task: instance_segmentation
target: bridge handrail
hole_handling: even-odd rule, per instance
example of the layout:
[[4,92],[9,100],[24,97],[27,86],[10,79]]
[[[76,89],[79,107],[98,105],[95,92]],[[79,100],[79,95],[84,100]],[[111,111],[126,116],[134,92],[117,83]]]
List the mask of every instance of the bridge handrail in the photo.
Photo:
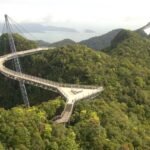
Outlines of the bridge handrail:
[[20,76],[28,78],[35,79],[42,82],[50,84],[56,86],[62,87],[77,88],[84,88],[95,89],[98,87],[94,86],[90,86],[82,85],[72,84],[60,83],[53,81],[45,79],[38,77],[34,77],[36,76],[29,75],[22,73],[17,72],[7,68],[4,66],[3,67],[3,71],[7,71],[5,73],[7,72],[8,74],[8,72],[15,75],[19,77]]

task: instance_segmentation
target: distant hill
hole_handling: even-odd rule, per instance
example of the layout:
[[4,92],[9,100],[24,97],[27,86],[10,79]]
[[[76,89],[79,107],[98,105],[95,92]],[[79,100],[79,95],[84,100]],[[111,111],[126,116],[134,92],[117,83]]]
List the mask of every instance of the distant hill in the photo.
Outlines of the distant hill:
[[40,47],[47,47],[51,44],[48,42],[46,42],[42,40],[37,40],[36,42],[39,48]]
[[110,49],[108,52],[108,54],[115,56],[122,59],[128,58],[129,60],[134,62],[135,64],[138,63],[142,66],[142,65],[148,68],[150,68],[150,63],[149,58],[150,54],[149,45],[150,47],[150,42],[148,38],[145,38],[140,35],[136,32],[134,31],[124,30],[120,32],[112,41]]
[[[85,40],[84,40],[80,42],[79,43],[87,46],[96,50],[100,50],[104,49],[108,47],[110,47],[111,43],[112,40],[116,37],[119,32],[123,30],[124,29],[117,29],[113,30],[107,33],[100,36],[93,37],[89,39]],[[148,37],[149,39],[150,35],[146,35],[148,34],[143,30],[150,28],[150,23],[149,23],[144,26],[134,31],[136,32],[142,36],[143,37]]]
[[119,43],[123,43],[121,42],[136,35],[140,35],[138,34],[137,33],[133,31],[125,30],[124,29],[120,31],[114,38],[113,40],[112,38],[111,44],[111,48],[115,48]]
[[65,39],[51,44],[48,46],[57,47],[62,47],[63,46],[75,44],[76,42],[70,39]]
[[63,46],[75,44],[76,42],[70,39],[66,39],[52,43],[46,42],[42,40],[37,40],[36,42],[39,48],[40,47],[51,47],[49,46],[54,47],[62,47]]
[[115,29],[117,30],[113,30],[107,33],[100,36],[94,37],[87,40],[84,40],[80,42],[80,44],[87,45],[87,46],[96,50],[100,50],[110,46],[112,39],[114,39],[114,37],[123,29]]
[[87,29],[83,31],[86,33],[95,33],[95,31],[90,29]]

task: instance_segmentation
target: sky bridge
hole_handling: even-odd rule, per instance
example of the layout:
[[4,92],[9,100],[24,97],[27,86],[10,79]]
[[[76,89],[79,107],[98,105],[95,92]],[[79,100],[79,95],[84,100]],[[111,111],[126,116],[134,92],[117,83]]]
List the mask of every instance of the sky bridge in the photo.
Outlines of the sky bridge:
[[38,49],[34,49],[17,52],[4,55],[0,57],[0,71],[1,73],[9,78],[28,84],[30,84],[34,86],[40,87],[44,89],[53,91],[61,94],[66,100],[66,104],[64,110],[60,116],[58,116],[54,119],[56,123],[63,123],[68,122],[69,119],[72,113],[73,108],[76,101],[83,99],[93,98],[94,97],[99,93],[103,91],[103,87],[102,87],[87,85],[68,84],[60,83],[52,81],[37,77],[26,74],[12,70],[8,68],[4,65],[6,61],[13,59],[14,59],[17,57],[21,57],[37,53],[42,51],[46,51],[51,49],[53,48],[36,48]]

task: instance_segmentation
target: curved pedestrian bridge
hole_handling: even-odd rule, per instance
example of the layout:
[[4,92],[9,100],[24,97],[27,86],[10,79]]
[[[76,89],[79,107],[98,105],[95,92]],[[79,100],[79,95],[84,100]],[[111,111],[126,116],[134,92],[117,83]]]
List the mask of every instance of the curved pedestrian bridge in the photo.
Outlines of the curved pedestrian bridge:
[[8,68],[4,65],[6,61],[13,59],[17,57],[22,57],[28,55],[34,54],[39,52],[49,50],[54,48],[38,48],[36,49],[32,49],[18,52],[5,55],[1,56],[0,59],[0,72],[7,77],[18,81],[22,81],[27,84],[30,84],[35,86],[40,87],[44,89],[53,91],[61,94],[66,100],[66,104],[64,110],[60,116],[55,117],[54,121],[57,123],[63,123],[68,122],[72,113],[75,102],[79,100],[87,98],[91,98],[95,96],[99,93],[103,91],[103,87],[94,86],[90,86],[73,84],[65,84],[52,81],[41,78],[26,74],[18,72],[15,71]]

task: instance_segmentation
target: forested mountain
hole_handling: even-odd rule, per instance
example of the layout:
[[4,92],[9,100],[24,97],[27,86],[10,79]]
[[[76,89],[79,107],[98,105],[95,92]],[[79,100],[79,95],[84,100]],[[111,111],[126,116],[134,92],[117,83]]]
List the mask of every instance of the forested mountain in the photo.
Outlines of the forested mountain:
[[[84,100],[76,103],[70,122],[64,126],[63,124],[53,124],[51,120],[55,115],[60,114],[64,106],[64,100],[56,95],[50,94],[44,90],[30,86],[27,87],[27,89],[31,103],[37,105],[30,108],[23,108],[22,106],[14,107],[8,110],[1,108],[0,111],[0,149],[16,149],[43,150],[47,149],[54,150],[120,150],[148,150],[150,146],[150,78],[150,40],[141,36],[134,32],[124,30],[119,33],[111,43],[109,50],[99,51],[98,52],[85,46],[76,44],[58,48],[38,54],[21,58],[22,65],[26,73],[56,81],[62,82],[99,85],[104,86],[104,91],[96,98],[92,100]],[[22,103],[21,99],[16,99],[20,91],[15,91],[12,84],[8,86],[4,84],[7,80],[2,76],[0,77],[6,80],[1,81],[0,86],[5,87],[1,94],[6,93],[2,103],[0,98],[0,105],[4,107],[4,103],[10,107]],[[46,102],[40,103],[45,99]],[[46,100],[51,98],[54,100]]]
[[[113,30],[107,33],[100,36],[89,38],[91,39],[84,40],[79,43],[85,45],[96,50],[101,50],[109,47],[110,46],[112,41],[119,32],[123,30],[124,29],[115,29],[117,30]],[[142,36],[144,37],[148,37],[148,36],[144,30],[145,29],[149,27],[150,25],[150,23],[149,23],[144,26],[134,31],[136,32]]]
[[[113,30],[109,32],[102,35],[90,38],[79,42],[79,44],[82,44],[87,46],[93,49],[98,50],[102,50],[106,48],[110,47],[112,41],[119,32],[123,30],[124,29],[117,29]],[[66,39],[56,42],[50,44],[50,43],[43,41],[42,40],[36,41],[38,46],[43,47],[48,47],[50,46],[55,47],[59,47],[69,45],[77,43],[76,42],[70,39]],[[150,25],[150,23],[149,23],[144,26],[134,31],[136,32],[142,36],[145,37],[149,37],[144,30],[145,29],[149,27]],[[92,32],[92,30],[88,30],[88,28],[86,32]]]
[[53,43],[48,46],[55,47],[62,47],[63,46],[75,44],[75,42],[73,40],[69,39],[66,39],[56,42]]
[[48,42],[46,42],[42,40],[36,40],[38,41],[34,41],[37,43],[38,47],[49,47],[50,43]]
[[52,43],[50,43],[40,40],[36,41],[36,42],[39,48],[40,47],[62,47],[63,46],[75,44],[76,42],[70,39],[66,39]]
[[91,38],[80,42],[80,44],[86,45],[87,46],[96,50],[100,50],[106,48],[110,46],[111,42],[114,38],[122,29],[115,29],[117,30],[113,30],[107,33],[100,36],[94,37]]

